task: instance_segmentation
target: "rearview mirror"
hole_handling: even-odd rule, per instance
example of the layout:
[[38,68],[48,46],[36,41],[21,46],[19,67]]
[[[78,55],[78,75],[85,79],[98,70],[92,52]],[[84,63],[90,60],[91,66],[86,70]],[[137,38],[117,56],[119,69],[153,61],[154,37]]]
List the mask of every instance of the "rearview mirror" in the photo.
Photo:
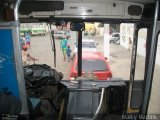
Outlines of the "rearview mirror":
[[84,31],[85,29],[85,24],[83,23],[70,23],[70,30],[75,31]]

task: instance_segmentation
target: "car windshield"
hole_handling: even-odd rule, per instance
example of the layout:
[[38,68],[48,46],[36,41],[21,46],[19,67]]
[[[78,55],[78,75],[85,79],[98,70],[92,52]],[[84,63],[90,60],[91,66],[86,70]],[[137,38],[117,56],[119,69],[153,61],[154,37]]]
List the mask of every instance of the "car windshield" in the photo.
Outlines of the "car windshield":
[[[96,60],[88,59],[84,60],[83,58],[82,63],[82,71],[85,72],[101,71],[107,71],[108,69],[104,61],[102,60]],[[78,71],[78,64],[76,68],[77,68]]]
[[96,48],[95,44],[92,42],[82,42],[82,48]]
[[113,37],[119,37],[119,34],[114,34]]

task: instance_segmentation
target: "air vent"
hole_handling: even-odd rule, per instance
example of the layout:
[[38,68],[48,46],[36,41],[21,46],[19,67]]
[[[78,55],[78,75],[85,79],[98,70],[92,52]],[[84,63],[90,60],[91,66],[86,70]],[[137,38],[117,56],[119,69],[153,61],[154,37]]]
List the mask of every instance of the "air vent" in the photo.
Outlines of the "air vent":
[[132,5],[128,7],[128,13],[129,15],[133,15],[138,16],[142,14],[142,7],[137,5]]

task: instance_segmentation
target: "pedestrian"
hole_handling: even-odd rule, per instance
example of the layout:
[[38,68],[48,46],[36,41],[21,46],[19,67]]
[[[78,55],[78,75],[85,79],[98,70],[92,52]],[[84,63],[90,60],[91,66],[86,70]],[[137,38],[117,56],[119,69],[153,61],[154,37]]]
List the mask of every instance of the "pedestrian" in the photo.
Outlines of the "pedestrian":
[[32,61],[30,60],[35,61],[40,60],[33,57],[29,54],[27,50],[28,50],[28,46],[27,45],[23,45],[22,50],[22,58],[23,64],[25,67],[28,63],[28,61]]
[[62,37],[60,37],[60,50],[62,50],[62,43],[64,38]]
[[21,49],[26,43],[25,42],[25,38],[23,37],[21,37],[20,39]]
[[66,59],[66,52],[68,40],[67,40],[66,36],[63,36],[63,38],[61,42],[61,47],[64,59],[65,62]]
[[68,62],[70,62],[71,58],[71,54],[72,50],[70,49],[70,45],[68,45],[66,52],[67,54]]
[[128,46],[128,51],[131,51],[132,43],[131,37],[129,37]]
[[25,33],[25,36],[26,44],[28,47],[29,49],[31,45],[30,42],[30,37],[29,33]]

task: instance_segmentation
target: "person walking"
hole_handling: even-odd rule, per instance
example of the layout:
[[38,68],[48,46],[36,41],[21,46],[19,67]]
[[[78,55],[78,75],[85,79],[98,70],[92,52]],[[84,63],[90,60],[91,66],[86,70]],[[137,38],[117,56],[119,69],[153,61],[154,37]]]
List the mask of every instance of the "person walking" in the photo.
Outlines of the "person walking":
[[131,37],[129,37],[128,46],[128,51],[131,51],[132,43]]
[[72,49],[71,51],[69,44],[66,51],[67,55],[68,61],[69,63],[71,59],[71,55]]
[[30,37],[29,33],[25,33],[25,36],[26,44],[28,47],[29,49],[31,45],[30,42]]
[[61,42],[61,47],[64,59],[65,62],[66,59],[66,52],[68,40],[67,40],[66,36],[63,36],[63,40]]
[[25,44],[25,39],[26,38],[22,37],[20,39],[20,44],[22,49],[23,47],[26,43]]

